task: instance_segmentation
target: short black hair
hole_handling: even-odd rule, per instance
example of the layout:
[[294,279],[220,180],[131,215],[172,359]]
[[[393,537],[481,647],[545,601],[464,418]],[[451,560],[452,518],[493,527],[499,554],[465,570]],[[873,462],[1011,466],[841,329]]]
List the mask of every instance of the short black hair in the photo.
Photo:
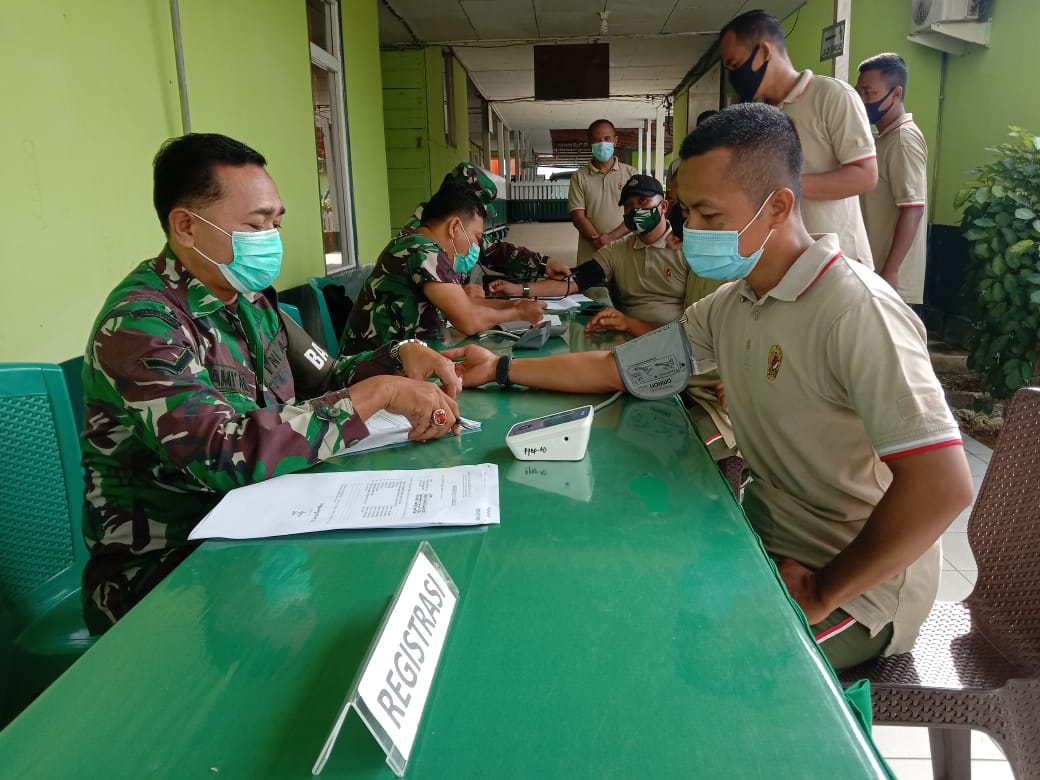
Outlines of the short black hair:
[[482,218],[486,217],[486,209],[470,188],[449,182],[441,187],[424,206],[420,224],[426,226],[432,223],[440,222],[456,216],[462,219],[472,219],[478,216]]
[[765,200],[771,192],[783,187],[792,190],[798,203],[801,197],[802,150],[799,137],[791,120],[780,110],[763,103],[741,103],[726,108],[708,119],[689,134],[682,143],[679,154],[682,160],[705,154],[717,148],[729,149],[731,153],[729,172],[732,180],[740,186],[751,201],[757,203]]
[[601,124],[606,124],[610,126],[612,130],[612,133],[616,135],[616,128],[614,124],[609,120],[605,118],[597,119],[590,124],[587,129],[587,133],[590,137],[594,128]]
[[886,83],[890,89],[896,86],[902,87],[904,98],[907,90],[908,70],[906,62],[898,53],[888,52],[878,54],[863,61],[859,66],[858,72],[863,73],[869,70],[879,70]]
[[718,110],[712,109],[708,109],[698,114],[695,121],[695,126],[698,126],[711,117],[719,113]]
[[776,17],[764,10],[751,10],[739,15],[726,24],[720,31],[719,40],[728,32],[732,31],[739,41],[756,44],[764,40],[771,42],[782,50],[786,52],[786,36],[780,22]]
[[169,233],[169,212],[181,204],[188,204],[197,209],[217,200],[223,195],[213,169],[218,164],[241,166],[252,164],[266,167],[266,159],[262,154],[245,144],[224,135],[213,133],[191,133],[170,139],[162,144],[153,161],[153,203],[164,232]]

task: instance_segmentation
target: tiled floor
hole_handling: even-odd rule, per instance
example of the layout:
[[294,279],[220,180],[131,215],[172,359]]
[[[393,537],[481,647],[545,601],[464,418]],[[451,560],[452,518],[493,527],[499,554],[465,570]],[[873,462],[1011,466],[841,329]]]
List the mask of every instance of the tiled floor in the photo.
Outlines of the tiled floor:
[[[875,742],[899,780],[931,780],[932,776],[927,728],[877,726],[873,729]],[[944,601],[960,601],[969,594],[976,579],[977,569],[967,541],[966,532],[970,507],[957,518],[943,537],[943,570],[941,576],[938,598]],[[1013,775],[999,748],[986,735],[973,731],[972,738],[972,780],[1012,780]],[[964,442],[975,487],[976,494],[989,461],[990,449],[966,436]]]

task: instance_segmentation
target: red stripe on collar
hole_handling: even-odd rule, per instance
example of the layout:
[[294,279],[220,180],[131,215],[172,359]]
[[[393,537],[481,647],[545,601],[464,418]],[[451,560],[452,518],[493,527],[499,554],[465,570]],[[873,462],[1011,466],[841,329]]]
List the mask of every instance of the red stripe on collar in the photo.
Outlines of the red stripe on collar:
[[799,298],[807,292],[822,276],[839,258],[843,256],[843,253],[840,249],[834,256],[830,258],[824,266],[813,279],[795,298]]

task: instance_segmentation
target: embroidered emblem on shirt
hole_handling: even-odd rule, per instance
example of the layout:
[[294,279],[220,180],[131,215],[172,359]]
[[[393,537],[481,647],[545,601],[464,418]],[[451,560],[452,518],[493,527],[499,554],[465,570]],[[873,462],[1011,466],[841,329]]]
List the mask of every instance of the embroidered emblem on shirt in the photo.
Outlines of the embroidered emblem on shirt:
[[775,381],[781,366],[783,359],[783,350],[779,345],[773,344],[770,349],[766,376],[769,381]]
[[242,395],[249,395],[249,386],[245,375],[237,366],[213,364],[208,367],[209,375],[213,387],[223,394],[234,393]]
[[673,272],[671,267],[665,267],[665,271],[664,271],[666,278],[670,279],[672,275]]

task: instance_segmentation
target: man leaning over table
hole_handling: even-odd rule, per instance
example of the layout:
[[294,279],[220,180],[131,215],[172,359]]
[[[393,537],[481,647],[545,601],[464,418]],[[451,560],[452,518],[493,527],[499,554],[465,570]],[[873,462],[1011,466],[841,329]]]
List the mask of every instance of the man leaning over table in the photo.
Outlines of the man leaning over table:
[[[724,110],[693,131],[682,144],[679,195],[687,214],[683,251],[695,273],[736,280],[688,307],[682,324],[699,367],[719,366],[739,447],[753,475],[743,507],[831,663],[840,670],[878,655],[909,651],[938,590],[941,534],[972,498],[972,485],[958,430],[932,369],[921,323],[885,282],[870,269],[843,256],[834,234],[809,235],[799,217],[801,149],[793,124],[781,111],[763,104],[741,104]],[[460,369],[467,387],[492,381],[574,392],[607,392],[624,388],[613,353],[595,352],[510,361],[480,349],[468,351]]]
[[[351,357],[331,359],[293,322],[280,316],[273,287],[283,259],[279,230],[285,210],[261,153],[219,134],[191,134],[165,142],[154,159],[154,204],[167,241],[160,254],[139,264],[108,296],[92,328],[85,355],[83,459],[86,475],[84,534],[90,556],[83,575],[84,613],[91,633],[102,633],[120,618],[198,545],[187,542],[190,531],[229,489],[307,468],[368,434],[365,420],[381,408],[407,416],[414,426],[409,438],[423,440],[458,432],[455,396],[460,388],[451,363],[423,345],[403,342]],[[441,385],[420,380],[438,376]]]

